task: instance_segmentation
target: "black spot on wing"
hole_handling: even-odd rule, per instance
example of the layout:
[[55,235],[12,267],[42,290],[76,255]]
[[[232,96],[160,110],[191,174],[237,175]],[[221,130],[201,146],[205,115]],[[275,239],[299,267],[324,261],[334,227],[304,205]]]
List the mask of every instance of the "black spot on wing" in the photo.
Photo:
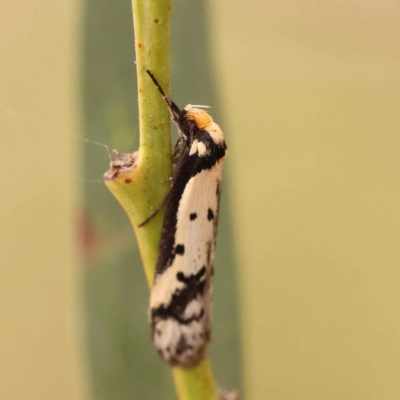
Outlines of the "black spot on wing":
[[176,352],[178,356],[182,354],[187,350],[188,346],[186,339],[184,335],[181,335],[178,343],[176,348]]
[[207,264],[210,264],[211,259],[212,243],[213,242],[207,242]]
[[177,246],[176,244],[175,250],[175,254],[180,255],[184,255],[185,251],[185,248],[183,244],[178,244]]
[[182,282],[189,286],[196,283],[197,282],[199,282],[201,278],[205,275],[206,271],[206,266],[203,266],[196,274],[185,277],[186,276],[182,273],[184,272],[178,272],[176,276],[177,276],[178,281]]
[[205,274],[206,272],[206,266],[203,266],[196,275],[195,274],[196,279],[200,280]]
[[190,216],[190,220],[192,221],[196,219],[197,218],[197,214],[195,213],[191,213]]
[[210,207],[208,210],[207,217],[207,219],[210,221],[214,219],[214,213]]
[[216,193],[217,199],[220,195],[220,180],[217,180],[216,183]]
[[185,278],[186,279],[183,273],[184,272],[178,272],[176,276],[178,281],[183,282],[185,282]]

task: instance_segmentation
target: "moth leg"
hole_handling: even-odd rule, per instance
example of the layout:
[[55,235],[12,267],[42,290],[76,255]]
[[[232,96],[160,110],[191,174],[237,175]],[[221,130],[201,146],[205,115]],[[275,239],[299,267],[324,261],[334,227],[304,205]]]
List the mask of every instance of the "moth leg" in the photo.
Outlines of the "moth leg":
[[183,154],[186,148],[186,140],[185,138],[181,136],[176,143],[174,150],[173,157],[173,161],[174,167],[182,157]]
[[142,227],[152,220],[161,210],[165,205],[167,201],[169,195],[169,191],[168,193],[163,200],[159,207],[156,208],[142,223],[138,224],[138,227]]

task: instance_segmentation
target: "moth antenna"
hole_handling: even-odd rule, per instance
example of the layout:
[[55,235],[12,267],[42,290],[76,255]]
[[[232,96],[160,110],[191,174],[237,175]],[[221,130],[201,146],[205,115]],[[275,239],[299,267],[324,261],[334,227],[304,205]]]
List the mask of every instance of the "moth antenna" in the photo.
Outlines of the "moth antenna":
[[153,82],[156,86],[159,91],[162,95],[165,102],[170,106],[170,102],[168,98],[166,96],[161,86],[158,82],[157,80],[150,70],[146,70],[147,74],[149,75]]
[[161,94],[163,98],[163,99],[167,105],[170,112],[173,120],[175,124],[179,126],[179,116],[181,112],[181,111],[178,106],[165,95],[165,93],[155,77],[152,73],[151,71],[147,70],[146,71]]
[[190,105],[191,107],[196,108],[203,108],[208,109],[213,107],[206,105]]
[[181,112],[181,111],[177,105],[171,100],[171,105],[174,110],[177,114],[178,116]]

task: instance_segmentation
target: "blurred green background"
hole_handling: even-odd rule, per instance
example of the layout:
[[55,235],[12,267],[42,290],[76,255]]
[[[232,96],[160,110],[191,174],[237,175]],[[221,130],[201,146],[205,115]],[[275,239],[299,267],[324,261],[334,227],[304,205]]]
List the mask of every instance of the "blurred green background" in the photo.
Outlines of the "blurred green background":
[[[400,245],[400,135],[400,3],[393,1],[286,2],[228,1],[187,2],[175,0],[173,13],[171,78],[173,99],[181,106],[190,103],[211,104],[212,114],[223,128],[229,147],[224,187],[214,303],[215,339],[210,352],[218,382],[226,389],[238,387],[246,399],[392,400],[400,397],[400,372]],[[85,142],[85,137],[125,152],[135,149],[138,138],[131,8],[128,1],[8,1],[3,2],[0,29],[0,118],[2,174],[0,216],[0,398],[6,400],[175,399],[169,372],[156,358],[151,347],[146,320],[147,290],[127,218],[103,185],[97,182],[109,165],[106,149]]]

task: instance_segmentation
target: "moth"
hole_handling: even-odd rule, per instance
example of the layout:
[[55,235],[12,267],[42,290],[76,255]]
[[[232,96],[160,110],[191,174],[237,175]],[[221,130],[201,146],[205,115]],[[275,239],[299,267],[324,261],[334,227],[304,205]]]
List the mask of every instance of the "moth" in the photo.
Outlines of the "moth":
[[209,114],[198,106],[187,105],[182,111],[168,98],[152,73],[146,71],[160,92],[169,110],[172,120],[178,128],[179,136],[174,152],[174,170],[170,189],[165,200],[165,212],[160,243],[154,283],[150,297],[150,323],[153,342],[159,356],[169,365],[189,368],[197,365],[202,359],[211,337],[211,309],[212,279],[216,240],[223,161],[227,153],[227,148],[222,131]]

